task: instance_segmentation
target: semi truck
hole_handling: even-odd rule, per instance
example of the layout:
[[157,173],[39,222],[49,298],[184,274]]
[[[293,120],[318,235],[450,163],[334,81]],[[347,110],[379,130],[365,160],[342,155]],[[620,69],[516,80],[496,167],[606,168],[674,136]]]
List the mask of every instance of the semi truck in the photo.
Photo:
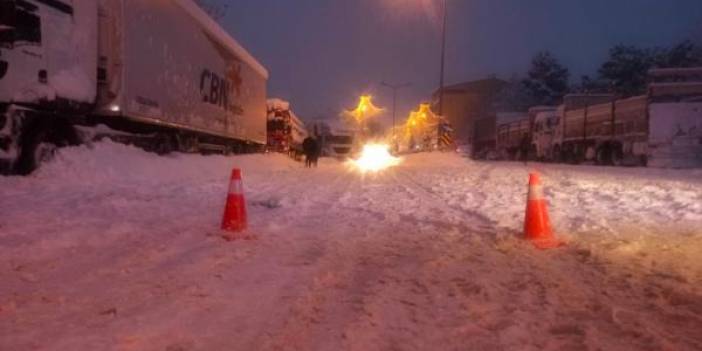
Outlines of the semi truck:
[[[649,72],[650,81],[647,94],[624,99],[615,99],[611,96],[567,96],[562,107],[552,146],[555,161],[578,163],[583,162],[616,165],[634,165],[682,168],[702,166],[702,68],[679,68],[677,69],[654,69]],[[580,104],[572,103],[574,97]]]
[[572,163],[587,163],[607,165],[621,165],[682,168],[702,167],[702,68],[671,68],[649,70],[650,81],[647,94],[626,98],[618,98],[611,94],[572,94],[564,97],[564,103],[557,107],[540,106],[531,108],[528,113],[497,124],[496,138],[496,150],[501,159],[515,160],[520,159]]
[[528,114],[522,113],[508,112],[510,113],[497,113],[496,120],[498,120],[495,141],[497,157],[500,159],[511,160],[520,160],[526,157],[523,146],[526,140],[531,140],[531,127]]
[[0,171],[5,174],[28,174],[58,147],[78,144],[99,134],[84,130],[100,126],[95,130],[117,130],[120,139],[160,153],[175,151],[198,152],[245,152],[262,150],[266,142],[266,87],[268,72],[259,62],[191,0],[0,0]]
[[267,129],[267,151],[272,152],[286,153],[291,157],[295,159],[300,159],[303,153],[302,143],[308,135],[305,125],[295,114],[290,107],[290,103],[280,99],[267,99],[268,118]]
[[343,159],[351,157],[357,150],[355,149],[357,138],[357,131],[342,120],[325,119],[321,119],[312,122],[309,126],[309,131],[321,144],[322,156]]

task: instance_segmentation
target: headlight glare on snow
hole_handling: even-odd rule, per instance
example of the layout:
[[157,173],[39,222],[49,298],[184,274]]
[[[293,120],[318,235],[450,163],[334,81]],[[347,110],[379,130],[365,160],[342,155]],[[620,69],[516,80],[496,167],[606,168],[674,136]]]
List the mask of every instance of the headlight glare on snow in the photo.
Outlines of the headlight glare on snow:
[[378,172],[382,170],[396,165],[400,163],[400,159],[391,155],[389,152],[389,145],[385,144],[365,144],[363,147],[360,157],[352,162],[355,167],[363,173],[370,172]]

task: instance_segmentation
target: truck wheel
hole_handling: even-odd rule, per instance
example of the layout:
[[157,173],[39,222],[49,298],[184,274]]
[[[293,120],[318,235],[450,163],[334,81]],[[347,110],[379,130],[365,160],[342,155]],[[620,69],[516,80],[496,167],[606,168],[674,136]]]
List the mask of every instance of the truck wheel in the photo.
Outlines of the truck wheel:
[[74,128],[68,122],[60,120],[54,120],[50,122],[43,122],[38,118],[33,123],[29,123],[25,128],[20,139],[20,152],[15,169],[16,173],[22,175],[27,175],[31,173],[43,163],[52,159],[59,147],[70,145],[78,145],[80,141]]
[[41,164],[52,160],[56,154],[57,150],[58,150],[58,146],[52,143],[41,142],[35,149],[33,159],[35,160],[37,167]]
[[538,155],[537,154],[537,150],[536,145],[531,145],[527,153],[526,158],[526,159],[530,161],[534,161],[537,160]]
[[552,155],[552,161],[557,163],[561,163],[563,162],[563,158],[562,153],[560,146],[558,146],[558,145],[554,147]]
[[639,166],[643,167],[647,167],[648,159],[649,158],[645,155],[640,155],[639,160]]
[[178,151],[186,153],[199,153],[199,141],[197,137],[188,135],[178,134],[176,138],[177,147]]
[[596,164],[599,165],[607,165],[611,164],[611,152],[609,146],[602,146],[597,150],[596,157]]
[[153,148],[153,151],[159,155],[165,155],[170,153],[174,151],[177,147],[177,146],[173,139],[167,134],[160,134],[155,137]]
[[612,148],[611,155],[611,164],[615,166],[622,166],[623,164],[623,152],[620,146],[615,146]]

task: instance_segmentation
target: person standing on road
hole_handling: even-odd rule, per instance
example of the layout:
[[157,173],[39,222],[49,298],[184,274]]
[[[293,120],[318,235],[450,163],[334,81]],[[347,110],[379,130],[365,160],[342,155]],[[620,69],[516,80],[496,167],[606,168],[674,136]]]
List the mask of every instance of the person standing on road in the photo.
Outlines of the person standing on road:
[[315,159],[315,155],[317,154],[318,146],[316,140],[310,136],[309,136],[303,140],[303,151],[305,155],[305,167],[308,168],[312,167],[312,165]]
[[319,157],[321,156],[322,150],[322,146],[320,141],[316,139],[315,140],[315,147],[313,156],[312,163],[315,168],[317,168],[318,164]]

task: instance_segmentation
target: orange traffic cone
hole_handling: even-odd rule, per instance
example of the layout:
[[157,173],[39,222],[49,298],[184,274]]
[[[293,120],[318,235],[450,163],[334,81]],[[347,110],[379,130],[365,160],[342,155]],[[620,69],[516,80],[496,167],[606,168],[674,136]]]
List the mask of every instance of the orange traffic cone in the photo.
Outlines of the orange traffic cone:
[[553,248],[563,244],[554,237],[550,223],[547,210],[547,204],[544,198],[542,186],[541,187],[539,173],[530,173],[528,194],[525,221],[524,230],[526,239],[532,241],[535,246],[542,249]]
[[[245,230],[247,227],[247,218],[246,205],[243,191],[243,187],[241,177],[241,170],[234,168],[231,173],[231,177],[227,200],[221,225],[221,229],[226,231],[235,233]],[[232,240],[236,238],[235,236],[225,235],[225,239]]]

